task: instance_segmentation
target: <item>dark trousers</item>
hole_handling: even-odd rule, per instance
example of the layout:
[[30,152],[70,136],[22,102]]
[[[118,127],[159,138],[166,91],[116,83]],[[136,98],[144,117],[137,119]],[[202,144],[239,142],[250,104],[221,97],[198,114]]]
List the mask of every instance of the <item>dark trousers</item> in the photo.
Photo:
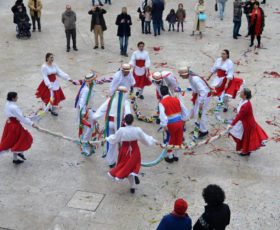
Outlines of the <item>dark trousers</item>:
[[237,37],[238,36],[241,25],[241,21],[234,21],[233,24],[234,22],[233,33],[233,37]]
[[153,20],[153,25],[154,35],[160,35],[161,25],[161,20]]
[[65,30],[67,42],[67,49],[70,49],[70,40],[72,36],[73,45],[73,48],[76,48],[76,29],[72,29],[68,30]]
[[111,0],[105,0],[105,4],[107,4],[107,3],[111,5]]
[[151,21],[145,21],[145,32],[146,34],[151,33],[151,27],[150,29],[151,25]]
[[32,19],[33,30],[37,29],[36,28],[36,22],[37,20],[38,30],[42,30],[41,29],[40,17],[37,17],[39,16],[35,14],[35,15],[31,17]]
[[120,45],[121,54],[127,54],[128,42],[129,37],[127,36],[121,36],[123,37],[119,37]]
[[183,22],[184,24],[183,20],[182,22],[177,22],[177,30],[179,33],[179,27],[181,23],[181,25],[182,33],[184,31]]
[[175,30],[174,26],[175,28],[175,23],[169,23],[169,30],[170,32],[172,26],[173,31]]
[[250,15],[246,15],[248,25],[247,29],[248,27],[248,34],[246,35],[250,35],[250,24],[251,16]]
[[255,44],[254,43],[255,37],[257,37],[258,45],[259,47],[261,43],[261,36],[259,35],[260,36],[255,36],[255,34],[251,32],[251,45]]
[[141,23],[142,33],[146,32],[145,31],[145,20],[141,20]]

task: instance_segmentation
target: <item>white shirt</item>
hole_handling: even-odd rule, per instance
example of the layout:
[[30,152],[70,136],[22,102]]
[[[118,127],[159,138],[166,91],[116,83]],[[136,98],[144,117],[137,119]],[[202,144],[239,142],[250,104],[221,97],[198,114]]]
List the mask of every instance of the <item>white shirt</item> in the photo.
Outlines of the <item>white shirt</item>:
[[[134,67],[134,71],[136,75],[141,76],[143,76],[145,73],[147,68],[150,68],[151,64],[150,58],[148,52],[144,50],[145,51],[136,50],[138,51],[134,51],[131,57],[129,64]],[[145,60],[145,65],[144,67],[140,67],[136,66],[136,60]]]
[[[163,85],[168,87],[171,93],[172,94],[173,94],[177,91],[179,87],[178,82],[175,76],[172,72],[168,71],[161,71],[162,75],[164,78],[162,79],[162,83],[158,84],[155,83],[156,89],[159,95],[161,95],[160,91],[160,87],[163,86]],[[164,77],[165,76],[167,77]]]
[[106,142],[107,141],[111,144],[116,144],[125,141],[139,141],[143,144],[150,146],[155,144],[156,142],[156,141],[153,137],[148,135],[145,133],[144,133],[142,129],[138,127],[128,126],[124,127],[122,127],[118,129],[118,131],[114,134],[106,138]]
[[57,78],[54,82],[50,82],[48,76],[48,75],[53,74],[57,75],[56,76],[61,78],[65,80],[69,80],[71,79],[68,74],[67,74],[64,72],[55,64],[54,63],[50,66],[45,63],[45,64],[42,65],[41,70],[41,74],[42,72],[44,82],[46,86],[50,89],[55,91],[59,89],[59,84]]
[[207,96],[210,91],[209,87],[207,85],[204,81],[204,80],[197,76],[190,76],[189,79],[190,85],[192,89],[193,92],[198,94],[198,98],[197,99],[199,104],[204,102],[207,97]]
[[33,124],[33,123],[30,119],[23,116],[22,112],[18,106],[17,106],[15,102],[8,101],[5,106],[5,113],[8,118],[13,117],[17,119],[20,122],[24,124],[32,126]]
[[234,66],[233,62],[229,59],[228,59],[224,62],[223,63],[222,58],[218,58],[215,63],[211,70],[211,73],[216,73],[218,69],[224,70],[225,71],[227,76],[226,76],[229,80],[233,79],[234,70]]
[[129,91],[131,87],[135,85],[135,80],[131,72],[126,76],[124,76],[122,71],[120,70],[117,72],[116,72],[111,83],[110,89],[109,92],[110,96],[112,96],[116,90],[117,90],[119,86],[125,86]]
[[93,89],[92,89],[88,104],[87,107],[86,104],[87,98],[89,91],[89,87],[85,84],[80,93],[79,97],[78,106],[79,110],[83,109],[82,110],[83,115],[86,111],[86,107],[88,108],[94,108],[94,94]]
[[[160,115],[159,116],[160,120],[160,124],[162,127],[166,127],[168,123],[168,118],[166,114],[165,115],[165,110],[164,106],[160,103],[159,104],[159,111]],[[181,101],[182,100],[178,100],[180,101],[181,113],[181,118],[184,122],[185,121],[187,120],[189,116],[189,112],[185,106]],[[170,97],[169,96],[169,95],[167,95],[162,98]]]

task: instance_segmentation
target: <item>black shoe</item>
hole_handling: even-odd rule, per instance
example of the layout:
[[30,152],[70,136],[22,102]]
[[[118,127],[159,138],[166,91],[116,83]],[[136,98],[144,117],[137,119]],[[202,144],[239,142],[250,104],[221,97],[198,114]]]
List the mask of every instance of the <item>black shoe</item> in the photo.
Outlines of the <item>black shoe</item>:
[[139,95],[139,92],[136,92],[136,97],[140,96]]
[[199,132],[199,134],[198,138],[201,139],[208,135],[209,132],[207,131],[205,132]]
[[98,46],[94,46],[93,50],[94,49],[98,49]]
[[105,49],[105,47],[103,46],[100,47],[103,49]]
[[41,29],[38,29],[39,32],[41,32]]
[[101,3],[98,5],[103,6],[103,4]]
[[19,153],[18,155],[21,159],[26,160],[26,159],[23,153]]
[[123,55],[123,56],[128,57],[128,54],[126,53],[124,54]]
[[156,124],[159,125],[160,123],[160,118],[156,118]]
[[136,185],[140,184],[140,180],[138,176],[134,176],[135,182],[135,184],[138,184]]
[[67,48],[66,52],[70,52],[70,49]]
[[253,47],[254,45],[252,42],[249,47]]
[[134,194],[135,192],[135,190],[136,189],[132,188],[130,189],[130,193]]
[[233,36],[233,39],[238,39],[237,36]]
[[114,168],[116,164],[116,163],[109,165],[109,168]]
[[55,112],[51,110],[52,111],[50,111],[53,116],[58,116],[58,113]]
[[224,108],[223,111],[225,114],[228,110],[228,108]]
[[143,97],[145,96],[141,95],[140,94],[139,99],[143,100],[145,98]]
[[35,32],[37,30],[33,28],[32,32]]
[[173,156],[173,160],[177,162],[178,160],[179,162],[179,157],[175,156]]
[[157,36],[157,34],[154,34],[154,36]]
[[250,156],[251,152],[247,152],[249,153],[240,153],[239,155],[243,157],[246,156]]
[[165,159],[164,157],[165,161],[169,163],[173,163],[174,162],[174,158],[165,157]]
[[238,38],[239,37],[243,36],[241,34],[237,34]]
[[18,165],[24,162],[24,161],[17,159],[18,160],[13,160],[13,163],[17,165]]
[[79,50],[75,47],[73,47],[73,50],[77,51]]

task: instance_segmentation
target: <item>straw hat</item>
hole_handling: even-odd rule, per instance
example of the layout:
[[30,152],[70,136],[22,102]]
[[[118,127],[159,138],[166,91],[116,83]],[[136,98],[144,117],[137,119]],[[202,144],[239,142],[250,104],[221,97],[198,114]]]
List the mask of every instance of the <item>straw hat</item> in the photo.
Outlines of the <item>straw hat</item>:
[[125,63],[121,65],[121,70],[129,72],[131,69],[131,68],[130,64],[126,63]]
[[96,71],[95,73],[94,71],[89,73],[85,76],[84,80],[85,79],[87,81],[91,80],[97,77]]
[[152,74],[152,76],[153,80],[157,81],[161,81],[162,80],[162,76],[161,72],[157,72],[159,71],[155,72]]

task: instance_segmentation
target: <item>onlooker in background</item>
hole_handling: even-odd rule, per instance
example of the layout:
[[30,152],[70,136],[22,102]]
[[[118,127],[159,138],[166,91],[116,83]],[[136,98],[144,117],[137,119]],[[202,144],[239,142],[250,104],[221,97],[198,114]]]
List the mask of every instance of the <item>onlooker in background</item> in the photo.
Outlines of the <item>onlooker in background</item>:
[[233,3],[233,21],[234,25],[233,30],[233,37],[234,39],[238,39],[238,36],[242,36],[239,34],[240,26],[241,28],[242,14],[242,1],[240,0],[235,0]]
[[[103,6],[103,4],[101,0],[98,0],[99,5],[102,6]],[[95,4],[95,1],[97,0],[92,0],[92,6],[96,5]]]
[[174,204],[174,210],[169,214],[164,216],[161,221],[158,227],[157,226],[157,230],[191,230],[192,228],[192,221],[191,219],[186,212],[188,207],[188,206],[187,202],[183,199],[177,199]]
[[162,18],[164,7],[164,2],[161,0],[155,0],[153,1],[152,10],[152,18],[153,22],[154,36],[160,35],[161,26]]
[[132,25],[131,16],[127,14],[127,8],[125,7],[122,8],[122,13],[117,16],[116,23],[118,26],[117,36],[119,36],[120,46],[120,50],[121,50],[120,54],[127,57],[128,56],[127,53],[128,41],[131,34],[131,31],[130,26]]
[[23,0],[17,0],[14,5],[11,9],[11,11],[12,11],[14,15],[13,20],[13,21],[16,25],[16,19],[15,17],[16,13],[20,12],[18,10],[18,6],[21,6],[22,7],[22,11],[25,11],[26,13],[26,7],[24,5]]
[[103,3],[111,5],[111,0],[105,0],[105,2]]
[[254,4],[256,0],[247,0],[247,1],[244,6],[244,12],[246,16],[248,25],[248,32],[246,36],[244,37],[248,37],[250,34],[250,18],[252,10],[253,10]]
[[95,44],[94,49],[96,49],[100,46],[99,45],[98,37],[100,37],[101,48],[104,49],[104,43],[103,32],[107,30],[107,29],[104,17],[102,16],[108,11],[104,10],[101,6],[93,6],[91,10],[87,13],[91,15],[92,15],[91,26],[91,31],[94,31],[95,39]]
[[190,35],[194,36],[195,31],[199,31],[200,36],[202,39],[202,32],[206,31],[205,30],[205,20],[207,19],[202,20],[201,16],[205,14],[205,9],[204,0],[199,0],[195,7],[195,21],[193,31],[194,32]]
[[253,10],[251,14],[250,23],[250,28],[251,42],[250,46],[251,48],[254,44],[254,40],[256,36],[257,38],[258,43],[257,48],[260,48],[261,40],[261,35],[263,31],[264,25],[265,27],[265,22],[264,13],[263,9],[259,6],[260,4],[257,0],[254,4],[254,6]]
[[223,20],[224,16],[225,5],[226,5],[227,0],[217,0],[218,5],[219,13],[220,20]]
[[62,23],[64,24],[66,36],[67,42],[66,51],[69,52],[70,50],[70,40],[72,36],[73,47],[74,51],[78,51],[76,44],[76,13],[73,11],[72,10],[70,5],[66,5],[66,10],[62,15]]
[[144,10],[141,9],[141,7],[138,7],[137,11],[139,14],[139,18],[141,22],[142,33],[144,34],[145,30],[144,25],[145,27],[145,15]]
[[264,0],[260,3],[262,4],[266,4],[266,0]]
[[181,23],[181,29],[183,33],[184,31],[184,22],[186,15],[185,8],[184,10],[183,5],[181,2],[178,6],[177,13],[176,11],[177,27],[177,32],[179,32],[179,27]]
[[145,12],[144,10],[145,14],[145,34],[151,34],[151,23],[152,17],[151,13],[152,9],[148,4],[145,8]]
[[30,10],[30,16],[31,14],[33,28],[32,32],[35,32],[36,30],[36,22],[37,20],[38,30],[40,33],[41,31],[41,22],[40,22],[42,6],[42,1],[40,0],[29,0],[28,2],[28,6]]
[[[163,16],[161,19],[161,27],[162,31],[165,31],[164,26]],[[165,8],[166,1],[165,0],[161,0],[164,6],[164,10]],[[163,15],[163,12],[162,13]]]
[[169,14],[167,15],[166,20],[167,22],[168,20],[169,26],[169,30],[167,31],[171,31],[171,26],[174,32],[175,30],[176,17],[177,17],[174,9],[171,9]]
[[205,210],[204,212],[197,221],[193,228],[193,230],[200,230],[211,229],[224,230],[226,227],[230,222],[230,210],[228,205],[224,203],[225,198],[225,194],[223,190],[217,185],[208,185],[203,191],[202,195],[207,205],[205,206]]

